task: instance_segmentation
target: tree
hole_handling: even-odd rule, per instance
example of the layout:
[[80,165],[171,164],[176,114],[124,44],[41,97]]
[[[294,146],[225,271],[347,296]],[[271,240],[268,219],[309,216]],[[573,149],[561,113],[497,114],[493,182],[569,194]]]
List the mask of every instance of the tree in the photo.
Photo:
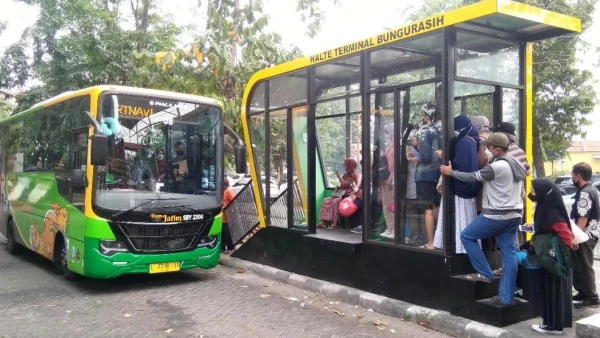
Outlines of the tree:
[[[57,1],[35,0],[17,0],[40,8],[40,17],[23,35],[21,41],[9,47],[4,53],[0,67],[0,86],[11,88],[21,86],[26,82],[33,79],[39,80],[42,84],[29,96],[42,99],[69,90],[74,90],[97,84],[134,84],[131,79],[134,65],[132,54],[134,50],[151,50],[158,51],[174,47],[177,37],[181,31],[168,17],[163,17],[156,7],[155,0],[69,0]],[[133,20],[133,29],[125,28],[128,21]],[[21,110],[29,107],[18,107]]]
[[[533,104],[534,114],[533,127],[533,151],[534,167],[538,176],[545,176],[544,163],[545,151],[557,154],[565,153],[571,143],[574,136],[583,135],[581,127],[591,124],[586,117],[592,112],[596,104],[597,99],[593,87],[592,74],[588,71],[578,69],[576,65],[577,60],[575,55],[578,45],[585,45],[577,35],[568,35],[534,43],[533,86],[534,99]],[[592,23],[592,15],[594,11],[596,0],[517,0],[524,3],[556,12],[580,18],[585,31]],[[413,19],[420,18],[475,2],[471,0],[460,0],[446,1],[437,0],[429,2],[413,14]]]
[[[224,102],[224,114],[226,122],[241,135],[241,122],[239,118],[243,90],[252,74],[259,70],[300,56],[299,49],[286,50],[283,46],[279,34],[267,32],[268,18],[264,13],[262,1],[250,1],[243,5],[237,0],[212,0],[201,3],[206,11],[207,22],[202,33],[185,48],[166,50],[159,53],[144,51],[134,53],[136,61],[135,82],[154,88],[171,90],[214,97]],[[318,30],[323,15],[318,6],[320,0],[298,0],[298,9],[305,20],[310,20],[307,34],[312,35]],[[286,148],[277,143],[272,143],[271,152],[273,161],[272,166],[279,172],[283,172],[282,167]],[[274,124],[271,132],[276,135],[285,134],[285,127]],[[285,138],[273,138],[279,142],[285,142]]]

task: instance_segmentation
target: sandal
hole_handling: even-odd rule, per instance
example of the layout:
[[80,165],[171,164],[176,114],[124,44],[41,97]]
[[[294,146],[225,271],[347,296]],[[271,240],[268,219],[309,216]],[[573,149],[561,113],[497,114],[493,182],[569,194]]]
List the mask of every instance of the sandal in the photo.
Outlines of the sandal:
[[334,222],[333,224],[326,228],[329,230],[334,230],[338,228],[338,226],[337,222]]
[[488,279],[488,278],[482,275],[477,273],[472,273],[474,274],[470,274],[463,276],[468,280],[479,281],[489,283],[493,282],[492,281],[492,279]]
[[328,226],[323,222],[321,222],[317,224],[317,228],[328,228]]
[[426,245],[428,244],[425,244],[421,246],[418,248],[429,250],[433,250],[436,248],[432,247],[431,248]]

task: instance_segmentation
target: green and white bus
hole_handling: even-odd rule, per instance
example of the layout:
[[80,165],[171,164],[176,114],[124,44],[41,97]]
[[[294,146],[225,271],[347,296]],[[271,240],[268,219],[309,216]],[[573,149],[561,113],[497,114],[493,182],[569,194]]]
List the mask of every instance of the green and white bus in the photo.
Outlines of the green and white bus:
[[[124,274],[169,272],[199,267],[207,269],[216,266],[219,260],[223,187],[224,133],[233,133],[223,124],[222,105],[213,99],[164,91],[115,86],[97,86],[56,96],[0,122],[0,231],[8,240],[8,251],[14,253],[27,248],[53,261],[57,271],[72,279],[80,275],[97,278],[111,278]],[[239,144],[236,148],[236,162],[240,171],[244,171],[245,151]]]

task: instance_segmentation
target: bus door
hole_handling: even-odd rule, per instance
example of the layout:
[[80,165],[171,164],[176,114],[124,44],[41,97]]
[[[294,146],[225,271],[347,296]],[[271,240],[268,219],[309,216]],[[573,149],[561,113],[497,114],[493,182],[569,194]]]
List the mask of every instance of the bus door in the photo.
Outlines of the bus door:
[[[83,177],[86,177],[87,165],[86,167],[87,159],[88,135],[88,127],[73,129],[73,144],[71,157],[72,161],[71,168],[73,171],[77,170],[81,170]],[[71,184],[69,201],[76,207],[82,211],[84,211],[85,199],[85,185]]]

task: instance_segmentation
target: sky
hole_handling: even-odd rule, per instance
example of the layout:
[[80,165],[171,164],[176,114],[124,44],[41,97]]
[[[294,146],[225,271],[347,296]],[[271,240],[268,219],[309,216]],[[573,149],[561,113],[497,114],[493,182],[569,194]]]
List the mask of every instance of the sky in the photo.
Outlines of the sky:
[[[300,16],[296,11],[296,0],[263,0],[265,9],[269,16],[269,30],[279,33],[285,45],[296,45],[306,56],[382,32],[389,28],[402,26],[405,22],[406,15],[410,10],[405,1],[391,0],[369,0],[367,6],[363,0],[343,0],[341,6],[333,6],[333,1],[321,0],[326,19],[322,24],[321,30],[317,37],[311,39],[306,36],[306,24],[302,22]],[[0,38],[0,52],[10,44],[18,41],[23,31],[35,21],[40,12],[36,8],[10,0],[0,0],[0,21],[8,21],[8,26],[5,32]],[[202,11],[196,7],[197,0],[159,0],[161,11],[175,18],[178,24],[198,24],[205,21]],[[600,54],[579,50],[578,55],[581,68],[590,70],[594,75],[596,92],[600,94]],[[594,14],[594,24],[582,34],[582,39],[588,43],[591,51],[600,48],[600,15],[600,4]],[[587,128],[587,140],[600,140],[600,133],[589,132],[600,128],[600,103],[588,118],[593,122],[592,126]],[[425,0],[410,0],[411,9],[419,7]],[[181,41],[184,42],[193,36],[189,35],[182,37]]]

